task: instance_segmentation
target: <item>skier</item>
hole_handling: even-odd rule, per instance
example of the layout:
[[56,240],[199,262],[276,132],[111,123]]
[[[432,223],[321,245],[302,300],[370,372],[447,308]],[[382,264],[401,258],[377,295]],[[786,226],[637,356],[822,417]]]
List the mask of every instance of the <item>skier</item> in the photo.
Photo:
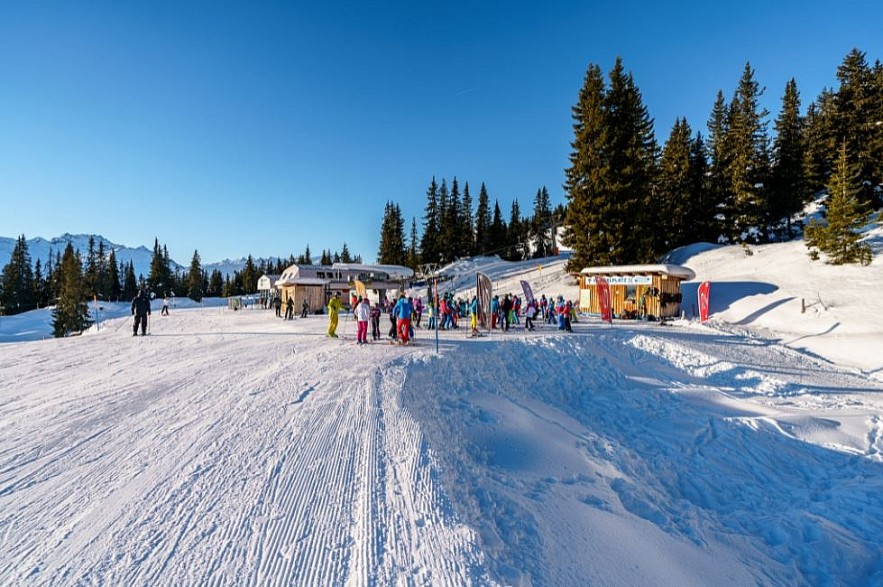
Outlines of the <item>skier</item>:
[[142,336],[146,335],[148,317],[151,313],[150,300],[146,293],[142,288],[132,302],[132,313],[135,317],[133,332],[133,336],[137,336],[140,323],[141,333]]
[[337,338],[336,329],[338,325],[339,313],[342,308],[342,303],[340,299],[340,292],[336,292],[334,296],[330,300],[327,307],[329,315],[328,337]]
[[375,341],[380,340],[381,336],[380,331],[380,325],[381,307],[379,303],[372,306],[370,315],[372,334],[372,339]]
[[354,314],[357,321],[357,344],[361,345],[368,343],[367,337],[368,321],[371,315],[371,310],[370,303],[367,297],[364,297],[360,303],[358,303],[354,311]]
[[525,330],[534,330],[533,320],[537,313],[537,305],[535,301],[530,301],[527,305],[525,313]]
[[306,318],[308,314],[309,308],[309,304],[307,300],[308,299],[304,299],[302,303],[302,307],[301,318]]
[[288,320],[293,320],[293,305],[294,307],[293,299],[289,296],[286,302],[286,306],[285,319]]
[[167,295],[163,300],[161,311],[161,315],[169,316],[169,299]]
[[397,320],[396,323],[396,332],[402,344],[408,344],[410,331],[410,320],[413,308],[410,302],[403,292],[401,293],[398,301],[393,310],[393,314]]
[[275,310],[275,314],[276,316],[281,318],[282,317],[281,310],[282,301],[281,303],[281,297],[277,296],[275,296],[273,300],[273,305]]

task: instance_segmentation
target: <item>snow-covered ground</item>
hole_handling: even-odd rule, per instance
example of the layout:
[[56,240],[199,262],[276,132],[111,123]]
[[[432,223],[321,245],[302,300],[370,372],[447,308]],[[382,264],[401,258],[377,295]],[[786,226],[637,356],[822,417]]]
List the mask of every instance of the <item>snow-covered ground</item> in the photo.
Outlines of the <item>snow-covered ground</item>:
[[[571,335],[546,327],[467,340],[462,331],[440,332],[438,354],[432,334],[418,330],[417,346],[354,345],[354,324],[343,318],[338,340],[326,338],[324,316],[282,322],[269,311],[180,304],[162,318],[155,303],[150,337],[133,337],[126,306],[106,305],[100,329],[69,339],[45,339],[48,311],[0,319],[0,410],[0,584],[19,585],[743,585],[880,585],[883,575],[883,317],[870,307],[883,282],[879,255],[870,267],[831,267],[809,261],[801,243],[752,247],[750,257],[740,247],[693,247],[675,254],[712,286],[712,320],[704,325],[691,320],[689,284],[684,318],[671,325],[580,319]],[[446,286],[461,293],[474,286],[475,270],[489,273],[498,292],[520,292],[519,280],[528,280],[535,293],[576,298],[576,283],[563,272],[563,258],[515,264],[482,258],[453,265]]]

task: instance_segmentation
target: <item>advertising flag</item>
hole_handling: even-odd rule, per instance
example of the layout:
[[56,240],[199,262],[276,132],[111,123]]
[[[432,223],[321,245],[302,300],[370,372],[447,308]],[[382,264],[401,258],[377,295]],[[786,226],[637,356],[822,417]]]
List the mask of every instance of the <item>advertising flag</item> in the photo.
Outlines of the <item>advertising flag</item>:
[[354,285],[354,289],[356,290],[357,295],[363,298],[367,298],[366,288],[363,282],[357,279],[353,281]]
[[706,281],[698,287],[698,300],[700,320],[702,323],[708,319],[710,290],[710,282]]
[[612,324],[612,318],[610,292],[609,285],[606,279],[599,276],[595,278],[596,289],[598,295],[601,318],[602,320]]
[[478,306],[478,323],[482,329],[490,331],[491,327],[491,312],[492,288],[492,283],[489,277],[485,274],[481,273],[477,273],[477,278],[476,287]]
[[521,280],[520,283],[522,287],[524,294],[526,302],[532,302],[534,299],[531,288],[528,282],[524,280]]

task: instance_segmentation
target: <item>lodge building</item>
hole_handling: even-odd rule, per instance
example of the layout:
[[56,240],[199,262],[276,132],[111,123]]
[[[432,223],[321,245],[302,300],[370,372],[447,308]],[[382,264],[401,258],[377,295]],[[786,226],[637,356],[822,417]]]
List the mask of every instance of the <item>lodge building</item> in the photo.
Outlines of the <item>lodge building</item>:
[[597,277],[603,277],[609,285],[611,309],[615,318],[636,318],[659,319],[679,316],[682,298],[681,291],[681,282],[695,279],[695,274],[691,269],[677,265],[667,264],[630,265],[584,268],[579,275],[579,285],[580,289],[579,306],[581,312],[600,314],[600,306],[596,283]]

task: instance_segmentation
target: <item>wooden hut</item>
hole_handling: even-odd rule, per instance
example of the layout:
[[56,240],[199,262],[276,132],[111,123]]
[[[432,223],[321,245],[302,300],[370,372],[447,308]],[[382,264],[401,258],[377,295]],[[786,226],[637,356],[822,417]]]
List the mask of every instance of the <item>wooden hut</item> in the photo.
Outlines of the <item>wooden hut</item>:
[[669,264],[631,265],[584,268],[579,275],[580,292],[579,307],[581,311],[591,313],[601,313],[596,288],[596,278],[603,277],[609,285],[611,306],[614,317],[621,318],[642,318],[655,319],[675,317],[680,314],[681,295],[680,282],[695,279],[695,273],[687,267]]

